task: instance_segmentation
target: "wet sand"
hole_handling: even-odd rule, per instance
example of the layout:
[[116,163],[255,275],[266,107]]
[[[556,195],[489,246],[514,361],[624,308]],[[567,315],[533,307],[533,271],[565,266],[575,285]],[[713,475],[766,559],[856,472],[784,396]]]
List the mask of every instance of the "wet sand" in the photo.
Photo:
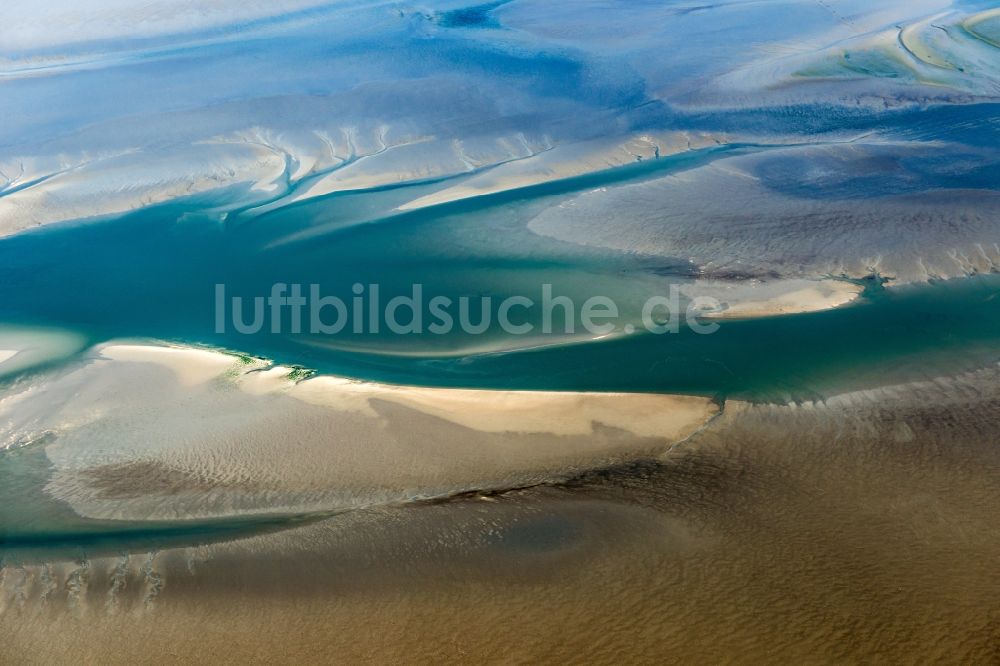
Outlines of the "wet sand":
[[0,654],[7,663],[177,663],[194,660],[221,663],[301,663],[320,660],[354,663],[535,663],[543,661],[606,663],[996,663],[1000,656],[1000,578],[994,565],[1000,555],[1000,453],[994,443],[1000,420],[999,372],[992,370],[962,377],[842,396],[817,405],[755,406],[733,403],[714,425],[662,456],[582,475],[568,483],[442,501],[362,510],[293,529],[231,542],[90,560],[19,564],[4,562]]

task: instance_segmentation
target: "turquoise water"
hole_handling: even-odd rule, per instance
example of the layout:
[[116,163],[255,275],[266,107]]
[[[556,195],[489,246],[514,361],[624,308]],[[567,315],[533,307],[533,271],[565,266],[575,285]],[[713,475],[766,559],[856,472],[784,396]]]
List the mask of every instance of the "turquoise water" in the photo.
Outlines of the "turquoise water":
[[872,287],[859,304],[827,312],[748,321],[725,321],[714,335],[700,335],[688,329],[660,336],[642,332],[593,342],[556,333],[525,338],[506,334],[494,324],[485,334],[405,335],[342,332],[334,336],[284,333],[216,332],[215,284],[225,284],[228,296],[266,296],[275,282],[313,284],[350,304],[352,284],[380,284],[382,304],[421,283],[427,298],[437,295],[501,298],[524,294],[539,301],[542,284],[551,284],[554,295],[571,295],[580,303],[591,295],[610,295],[619,305],[623,321],[638,319],[642,301],[694,278],[694,268],[683,259],[653,258],[589,248],[534,235],[524,227],[533,212],[567,193],[615,182],[637,181],[687,169],[732,153],[762,148],[740,147],[711,150],[514,192],[402,214],[384,214],[419,193],[420,187],[331,196],[258,216],[249,211],[223,218],[214,211],[218,200],[195,200],[154,207],[102,222],[52,228],[0,241],[4,278],[0,286],[0,321],[51,325],[81,332],[93,343],[121,337],[150,338],[222,347],[336,374],[382,381],[437,386],[557,390],[679,392],[766,400],[813,399],[838,391],[953,372],[995,361],[1000,353],[1000,277],[988,276],[887,290]]
[[[859,303],[827,312],[723,323],[715,334],[701,335],[684,326],[677,334],[636,333],[592,341],[568,335],[510,336],[493,324],[484,334],[410,335],[341,332],[333,336],[262,332],[250,335],[216,331],[215,284],[225,284],[228,296],[266,296],[275,282],[321,285],[322,293],[350,301],[352,284],[379,284],[383,303],[421,283],[427,297],[539,297],[542,284],[581,303],[594,294],[612,297],[621,309],[621,321],[636,321],[643,301],[696,278],[697,268],[683,257],[653,257],[582,246],[535,235],[525,225],[536,213],[571,194],[679,173],[729,156],[771,150],[765,146],[743,144],[643,162],[628,167],[407,213],[393,209],[441,185],[428,183],[333,195],[273,210],[250,208],[222,213],[241,193],[181,200],[100,221],[53,227],[0,240],[0,324],[44,325],[78,332],[91,344],[118,338],[145,338],[226,348],[338,375],[409,384],[507,389],[666,392],[768,401],[811,400],[850,390],[971,370],[1000,360],[1000,276],[988,275],[885,290],[874,276]],[[208,541],[296,524],[310,516],[262,516],[211,521],[136,523],[82,519],[42,491],[51,469],[39,443],[1,453],[0,544],[9,558],[137,550]],[[894,115],[891,126],[906,139],[927,139],[946,129],[955,141],[994,136],[996,104]],[[845,196],[845,191],[796,191],[795,176],[801,164],[767,174],[775,190],[802,197]],[[914,170],[928,180],[913,187],[947,189],[969,184],[948,174],[948,167],[927,163]],[[800,131],[830,130],[831,118],[794,114],[784,121]],[[875,197],[902,184],[852,181],[843,185],[859,196]],[[726,115],[730,128],[747,130],[766,120],[752,113]],[[978,187],[996,189],[996,172],[984,168],[973,172]],[[871,128],[871,119],[838,118],[841,127]],[[684,120],[695,126],[710,119],[695,117]]]
[[[862,304],[820,313],[750,321],[724,322],[717,334],[699,335],[688,331],[666,336],[641,335],[610,341],[564,345],[529,351],[440,358],[419,358],[335,352],[298,344],[292,339],[268,335],[252,341],[185,330],[176,319],[169,330],[146,328],[151,319],[118,328],[82,324],[80,320],[60,320],[61,324],[86,328],[95,342],[109,335],[154,334],[183,341],[230,346],[335,373],[368,378],[429,385],[558,390],[606,390],[682,392],[769,400],[816,399],[840,390],[939,376],[976,368],[1000,360],[1000,275],[871,293]],[[149,522],[107,521],[82,518],[43,492],[51,468],[40,444],[23,448],[0,452],[0,473],[4,480],[0,505],[0,548],[7,562],[29,561],[54,555],[80,557],[143,551],[214,541],[293,526],[330,515],[264,515],[208,520]],[[144,306],[133,312],[155,311],[146,300],[136,300]]]
[[[542,284],[552,284],[553,294],[577,296],[578,303],[595,294],[611,295],[619,304],[623,320],[636,318],[642,301],[692,279],[692,267],[683,260],[653,259],[572,245],[534,235],[523,227],[534,208],[567,191],[594,187],[601,175],[585,179],[359,223],[365,212],[391,205],[399,193],[336,196],[256,217],[213,218],[198,201],[156,207],[102,222],[44,230],[0,241],[0,321],[51,325],[81,332],[92,342],[124,337],[143,337],[223,347],[336,374],[390,382],[482,388],[683,392],[767,400],[812,399],[837,391],[957,371],[992,362],[1000,355],[1000,278],[989,276],[888,290],[871,287],[860,304],[827,312],[748,321],[724,321],[714,335],[699,335],[688,329],[661,336],[643,333],[590,342],[556,334],[523,338],[503,333],[495,324],[484,335],[396,335],[389,333],[354,335],[349,328],[334,336],[299,334],[262,332],[252,335],[215,331],[215,284],[226,284],[227,295],[266,296],[274,282],[314,284],[350,303],[352,284],[380,284],[382,303],[421,282],[426,295],[503,297],[524,294],[538,300]],[[722,153],[708,152],[604,177],[641,179],[708,161]],[[323,215],[344,220],[332,229],[310,222]],[[356,209],[362,197],[370,208]]]

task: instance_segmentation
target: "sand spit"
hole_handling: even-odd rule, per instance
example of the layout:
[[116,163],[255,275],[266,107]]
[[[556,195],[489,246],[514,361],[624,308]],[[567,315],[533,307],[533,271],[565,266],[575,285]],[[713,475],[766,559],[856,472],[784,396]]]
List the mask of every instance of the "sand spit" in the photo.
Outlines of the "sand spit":
[[588,394],[458,390],[389,386],[323,376],[302,380],[302,370],[272,366],[265,361],[199,349],[112,343],[94,349],[91,359],[73,368],[17,384],[0,404],[0,418],[7,426],[6,440],[35,441],[28,434],[48,433],[45,451],[55,469],[46,491],[85,517],[109,519],[184,519],[268,512],[295,512],[346,509],[446,495],[469,490],[529,485],[566,477],[577,470],[654,453],[694,433],[719,411],[708,398],[656,395]]

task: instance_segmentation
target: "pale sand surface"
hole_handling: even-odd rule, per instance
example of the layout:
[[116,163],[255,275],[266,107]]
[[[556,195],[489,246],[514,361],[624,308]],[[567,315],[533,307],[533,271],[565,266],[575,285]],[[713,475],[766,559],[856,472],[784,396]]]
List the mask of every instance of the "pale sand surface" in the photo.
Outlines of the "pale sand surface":
[[690,290],[694,294],[711,294],[722,301],[726,309],[706,312],[701,316],[710,319],[755,318],[820,311],[839,307],[855,301],[863,291],[863,287],[857,284],[834,280],[815,281],[789,280],[750,286],[739,284],[728,287],[698,285]]
[[171,370],[182,385],[191,387],[203,384],[221,375],[237,365],[238,360],[231,355],[200,349],[164,346],[120,344],[122,345],[106,345],[101,348],[99,353],[101,357],[114,361],[126,363],[151,363],[161,365]]
[[2,363],[19,353],[19,350],[10,350],[0,349],[0,363]]
[[339,406],[359,398],[388,400],[474,430],[496,433],[511,432],[545,432],[557,435],[584,435],[592,433],[596,422],[637,436],[679,439],[688,436],[716,412],[717,408],[710,400],[701,397],[642,394],[586,393],[561,393],[530,391],[499,391],[440,389],[384,385],[345,381],[334,378],[321,377],[298,384],[289,394],[315,404]]
[[201,349],[113,343],[95,349],[87,359],[69,369],[40,376],[11,388],[0,404],[0,419],[8,439],[17,443],[49,437],[44,451],[55,469],[45,491],[87,518],[135,520],[222,517],[260,513],[336,511],[409,501],[416,497],[440,497],[473,490],[526,486],[565,478],[581,469],[653,454],[695,433],[719,411],[710,398],[614,394],[553,394],[437,389],[378,385],[324,376],[295,382],[290,368],[271,367],[267,362]]
[[0,656],[8,663],[389,663],[715,663],[994,663],[1000,643],[1000,582],[992,566],[1000,554],[1000,455],[994,441],[1000,418],[997,370],[966,376],[847,395],[824,403],[795,406],[730,405],[721,420],[658,460],[591,473],[566,486],[529,489],[489,498],[363,510],[295,529],[224,543],[115,556],[4,564],[0,577]]
[[689,435],[718,410],[713,402],[703,397],[643,394],[476,390],[432,388],[372,383],[331,376],[320,376],[298,381],[291,378],[294,368],[270,365],[258,358],[245,363],[225,353],[191,348],[145,345],[110,344],[100,347],[100,356],[115,361],[160,364],[171,369],[184,386],[196,386],[227,373],[238,375],[237,385],[255,396],[278,392],[309,403],[341,410],[357,410],[375,416],[370,400],[384,400],[406,406],[465,427],[486,432],[540,432],[558,435],[584,435],[592,433],[595,422],[643,437],[681,438]]

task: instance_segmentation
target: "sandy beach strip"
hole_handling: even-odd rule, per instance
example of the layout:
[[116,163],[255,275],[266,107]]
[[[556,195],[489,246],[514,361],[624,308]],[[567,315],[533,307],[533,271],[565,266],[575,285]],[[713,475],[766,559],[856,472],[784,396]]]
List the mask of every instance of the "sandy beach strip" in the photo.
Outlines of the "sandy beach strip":
[[261,395],[279,392],[309,404],[372,414],[368,403],[372,400],[389,401],[481,432],[541,432],[559,435],[584,435],[592,432],[595,423],[613,427],[640,437],[684,438],[717,412],[716,404],[706,397],[653,394],[599,393],[452,389],[382,384],[332,376],[320,376],[299,380],[293,367],[271,366],[267,361],[202,349],[149,345],[111,344],[99,348],[101,357],[119,362],[152,363],[169,368],[184,386],[196,386],[228,373],[236,375],[236,384],[250,394]]
[[579,470],[654,456],[702,429],[721,409],[712,398],[653,394],[524,392],[394,386],[331,376],[309,376],[309,372],[238,354],[188,347],[122,342],[96,346],[83,363],[68,372],[36,377],[30,384],[11,390],[11,400],[0,401],[0,422],[11,418],[10,436],[41,432],[56,433],[44,451],[54,470],[44,492],[70,506],[80,516],[107,520],[167,520],[287,512],[343,511],[481,491],[531,486],[567,478]]

